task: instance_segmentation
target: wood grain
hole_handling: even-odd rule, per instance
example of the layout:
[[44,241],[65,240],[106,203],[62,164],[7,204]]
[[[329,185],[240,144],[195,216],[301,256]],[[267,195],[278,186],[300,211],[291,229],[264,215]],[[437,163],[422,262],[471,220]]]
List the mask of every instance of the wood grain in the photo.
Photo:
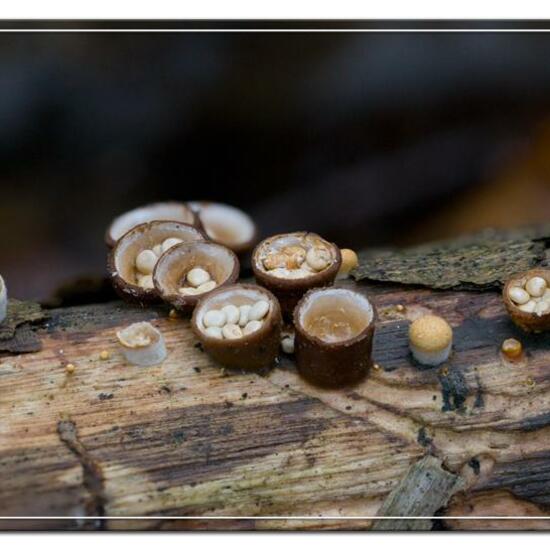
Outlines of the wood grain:
[[[151,519],[37,520],[25,524],[3,519],[0,528],[142,529],[369,529],[378,512],[413,464],[429,454],[440,459],[443,468],[463,482],[462,496],[467,501],[486,491],[503,491],[548,513],[550,498],[550,342],[546,336],[525,336],[508,320],[498,293],[453,292],[349,282],[341,283],[367,293],[380,311],[373,355],[379,366],[364,383],[343,391],[318,390],[298,378],[292,359],[284,356],[271,372],[259,374],[223,371],[199,348],[186,319],[170,320],[164,308],[143,309],[116,303],[51,310],[36,332],[42,347],[40,352],[0,357],[0,516],[151,516]],[[455,346],[449,362],[442,368],[426,369],[414,364],[406,346],[409,321],[427,311],[445,316],[454,328]],[[147,318],[163,332],[170,354],[160,367],[140,368],[127,365],[115,344],[115,328]],[[511,336],[521,338],[527,353],[514,364],[500,356],[501,340]],[[468,529],[468,519],[460,523],[446,522],[446,528]],[[200,516],[206,519],[177,520],[169,516]],[[67,361],[77,365],[73,375],[66,374]],[[111,352],[109,360],[99,360],[102,349]],[[216,520],[212,516],[249,518]],[[273,519],[274,515],[300,519]]]

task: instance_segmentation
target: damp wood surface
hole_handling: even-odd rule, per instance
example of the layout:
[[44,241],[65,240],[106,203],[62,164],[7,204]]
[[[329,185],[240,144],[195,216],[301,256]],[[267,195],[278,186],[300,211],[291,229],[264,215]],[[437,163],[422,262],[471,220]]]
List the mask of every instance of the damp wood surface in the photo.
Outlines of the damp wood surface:
[[[539,519],[550,513],[550,340],[547,335],[523,335],[508,319],[498,292],[439,291],[408,286],[346,281],[339,284],[365,292],[379,310],[373,357],[378,365],[366,381],[353,388],[335,391],[316,389],[298,378],[292,358],[284,357],[274,369],[260,374],[221,370],[199,347],[186,319],[170,319],[166,308],[143,309],[118,302],[44,311],[46,318],[31,307],[28,322],[12,329],[31,331],[40,343],[38,351],[0,351],[0,516],[98,516],[96,520],[57,519],[1,520],[0,528],[123,529],[390,529],[549,528],[550,522]],[[428,311],[445,317],[454,328],[454,353],[441,368],[422,368],[414,363],[408,351],[407,332],[410,321]],[[162,366],[142,368],[126,364],[115,343],[115,329],[139,320],[149,320],[164,333],[169,353]],[[520,338],[526,351],[514,364],[502,358],[499,345],[508,337]],[[426,456],[429,468],[436,468],[436,478],[415,493],[409,477],[425,471]],[[398,515],[438,515],[438,520],[358,520],[387,513]],[[492,515],[535,516],[528,523],[454,518]],[[107,516],[151,516],[146,519],[101,519]],[[66,374],[66,363],[76,365],[74,374]],[[109,351],[109,359],[100,360],[101,351]],[[169,516],[191,516],[196,519],[173,519]],[[282,515],[298,519],[274,519]]]

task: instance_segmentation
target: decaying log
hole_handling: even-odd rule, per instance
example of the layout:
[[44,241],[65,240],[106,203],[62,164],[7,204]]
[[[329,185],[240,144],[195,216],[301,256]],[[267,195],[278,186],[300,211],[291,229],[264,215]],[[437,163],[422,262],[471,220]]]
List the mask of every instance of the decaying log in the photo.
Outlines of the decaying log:
[[[39,352],[0,355],[0,516],[60,516],[56,519],[37,519],[25,524],[3,519],[0,528],[149,529],[369,529],[386,508],[399,515],[410,509],[422,515],[448,515],[444,502],[455,486],[462,483],[461,501],[479,509],[479,493],[502,491],[549,514],[550,504],[550,341],[546,335],[523,335],[508,318],[498,292],[435,291],[404,286],[347,282],[338,283],[369,294],[379,313],[373,353],[377,366],[365,382],[344,390],[322,390],[311,386],[298,377],[292,358],[285,355],[273,370],[260,374],[221,370],[199,347],[186,319],[170,319],[164,307],[144,309],[119,302],[49,310],[48,319],[36,320],[32,327],[42,347]],[[448,362],[440,368],[422,368],[413,361],[408,351],[407,332],[410,321],[428,311],[444,316],[454,328],[454,350]],[[146,318],[164,333],[169,353],[164,364],[144,369],[127,364],[116,347],[116,328]],[[401,508],[404,488],[392,494],[396,487],[409,487],[411,467],[427,455],[441,462],[442,479],[450,482],[438,500],[411,499],[409,508]],[[520,338],[526,351],[522,359],[511,363],[500,354],[500,344],[506,337]],[[498,513],[517,512],[516,501],[504,500]],[[467,529],[469,521],[444,520],[448,528]],[[65,368],[69,361],[77,366],[72,375]],[[146,515],[147,519],[107,519]],[[93,514],[98,520],[74,519]],[[99,359],[105,349],[110,355],[107,360]]]
[[539,226],[513,232],[490,230],[458,239],[427,244],[402,250],[387,250],[366,252],[361,255],[359,265],[353,274],[356,279],[418,285],[440,289],[458,289],[481,290],[502,287],[504,283],[512,274],[527,270],[545,260],[545,243],[550,237],[550,226]]
[[401,531],[418,530],[431,530],[433,521],[417,519],[419,517],[432,517],[440,509],[445,506],[454,492],[461,488],[462,480],[458,475],[452,474],[442,468],[440,459],[427,455],[411,467],[405,476],[393,490],[376,515],[390,517],[398,516],[404,519],[385,519],[376,520],[372,526],[372,530],[384,531],[395,530]]

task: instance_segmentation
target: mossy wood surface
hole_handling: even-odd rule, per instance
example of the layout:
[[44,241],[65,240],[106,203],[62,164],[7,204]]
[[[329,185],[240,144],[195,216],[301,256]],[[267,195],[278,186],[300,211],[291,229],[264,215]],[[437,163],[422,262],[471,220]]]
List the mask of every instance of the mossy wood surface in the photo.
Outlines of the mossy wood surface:
[[[186,319],[170,320],[164,308],[142,309],[117,302],[47,311],[49,318],[21,324],[17,330],[32,327],[41,351],[18,353],[0,352],[0,515],[5,516],[97,516],[98,520],[60,519],[2,520],[0,528],[133,529],[366,529],[392,529],[549,528],[546,520],[457,520],[453,516],[549,516],[550,507],[550,340],[547,335],[525,336],[508,319],[498,292],[442,291],[348,281],[341,284],[359,289],[369,295],[380,313],[373,354],[380,367],[361,385],[342,391],[318,390],[298,378],[292,359],[284,357],[273,371],[259,374],[223,371],[198,346]],[[455,349],[446,366],[428,369],[415,365],[408,352],[407,331],[411,320],[427,311],[445,316],[454,328]],[[127,365],[115,346],[116,327],[147,318],[163,332],[170,355],[160,367],[140,368]],[[501,341],[509,337],[519,337],[527,352],[514,364],[500,356]],[[359,519],[383,514],[401,516],[411,514],[439,516],[437,520],[405,520]],[[435,468],[437,478],[424,485],[410,482],[411,476]],[[104,519],[110,516],[152,516],[147,519]],[[73,375],[66,374],[67,362],[77,365]],[[102,350],[110,351],[110,359],[100,360]],[[196,519],[174,519],[169,516],[192,516]]]

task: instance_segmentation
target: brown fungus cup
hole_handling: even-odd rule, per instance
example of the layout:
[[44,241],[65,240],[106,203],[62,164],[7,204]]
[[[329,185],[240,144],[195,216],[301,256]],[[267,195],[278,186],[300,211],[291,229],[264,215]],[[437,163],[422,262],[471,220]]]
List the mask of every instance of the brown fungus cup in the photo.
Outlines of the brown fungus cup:
[[193,314],[192,327],[207,353],[218,362],[226,367],[244,369],[257,370],[271,366],[275,362],[280,344],[282,321],[280,306],[276,298],[268,291],[260,286],[244,284],[238,284],[225,287],[214,291],[200,300]]
[[211,240],[228,247],[236,253],[240,255],[250,251],[257,241],[257,228],[251,217],[243,211],[235,207],[221,203],[205,201],[195,201],[187,203],[197,216],[199,226]]
[[316,289],[310,291],[301,299],[294,312],[294,323],[296,332],[295,351],[297,367],[301,376],[314,385],[330,388],[337,388],[351,385],[360,382],[367,375],[372,363],[371,357],[376,315],[374,307],[364,295],[350,289],[334,288]]
[[178,202],[156,202],[131,210],[120,215],[113,220],[107,229],[105,235],[105,241],[108,246],[112,248],[121,237],[136,226],[153,221],[161,221],[166,220],[184,223],[198,227],[198,221],[196,213],[186,204]]
[[163,300],[183,312],[190,313],[194,308],[201,297],[219,287],[232,284],[236,281],[239,275],[240,267],[238,259],[234,252],[224,246],[210,242],[195,242],[175,246],[163,254],[156,265],[153,275],[153,282],[158,293]]
[[108,258],[108,267],[111,280],[116,291],[124,300],[142,303],[151,303],[159,300],[159,296],[154,286],[152,276],[155,265],[164,252],[176,244],[200,241],[205,241],[205,235],[198,229],[188,224],[171,221],[154,221],[139,225],[131,229],[116,242],[115,246],[110,252]]
[[528,332],[541,332],[550,330],[550,269],[537,268],[514,275],[508,280],[503,289],[503,301],[510,316],[514,323],[522,329]]
[[276,235],[262,241],[254,250],[252,260],[252,267],[255,277],[259,284],[269,289],[279,299],[283,313],[287,317],[291,317],[296,305],[305,292],[313,288],[328,286],[332,285],[340,268],[342,259],[339,248],[334,244],[322,239],[318,234],[307,232],[296,232]]

